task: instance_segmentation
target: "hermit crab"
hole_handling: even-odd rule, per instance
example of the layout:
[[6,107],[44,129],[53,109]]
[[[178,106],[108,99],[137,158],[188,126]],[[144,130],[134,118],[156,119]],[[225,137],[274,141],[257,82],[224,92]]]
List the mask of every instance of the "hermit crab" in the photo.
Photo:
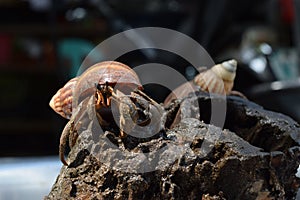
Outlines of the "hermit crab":
[[119,127],[119,136],[122,138],[129,134],[138,137],[148,137],[160,131],[164,122],[163,117],[164,111],[162,106],[142,92],[142,86],[136,73],[131,68],[124,64],[114,61],[107,61],[98,63],[92,66],[84,73],[80,76],[72,79],[54,95],[50,102],[50,107],[60,115],[70,120],[63,130],[60,141],[60,159],[67,166],[64,155],[67,140],[69,140],[69,146],[72,147],[76,141],[80,127],[88,117],[84,117],[90,105],[94,106],[95,117],[98,121],[100,126],[105,130],[115,127]]

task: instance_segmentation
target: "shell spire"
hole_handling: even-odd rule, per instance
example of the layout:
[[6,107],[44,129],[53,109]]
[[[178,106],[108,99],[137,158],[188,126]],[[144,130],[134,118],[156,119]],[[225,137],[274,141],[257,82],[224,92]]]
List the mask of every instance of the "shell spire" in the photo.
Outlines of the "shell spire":
[[225,61],[220,64],[214,66],[210,69],[214,72],[221,78],[225,81],[233,81],[235,79],[237,66],[237,61],[233,59],[231,60]]

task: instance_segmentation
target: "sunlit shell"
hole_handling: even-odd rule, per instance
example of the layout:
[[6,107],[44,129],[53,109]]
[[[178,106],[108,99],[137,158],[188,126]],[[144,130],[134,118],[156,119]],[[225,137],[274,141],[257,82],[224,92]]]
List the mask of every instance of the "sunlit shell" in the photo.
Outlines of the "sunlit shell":
[[96,64],[87,69],[82,75],[71,80],[53,96],[50,102],[50,107],[56,112],[65,118],[70,118],[72,114],[72,108],[80,103],[81,100],[89,96],[94,95],[95,91],[95,84],[105,84],[106,82],[111,85],[118,87],[121,87],[125,85],[133,89],[137,88],[142,89],[140,81],[136,73],[128,66],[119,62],[113,61],[105,61]]
[[103,84],[107,82],[110,83],[131,83],[140,86],[141,84],[139,79],[135,71],[128,66],[122,63],[114,61],[105,61],[95,64],[89,68],[80,76],[79,83],[80,88],[86,86],[83,84],[88,84],[92,82],[93,87],[95,83]]
[[197,75],[194,79],[194,83],[199,86],[202,90],[213,93],[224,94],[228,94],[231,92],[236,74],[236,70],[237,62],[234,60],[230,60],[214,66],[210,69]]

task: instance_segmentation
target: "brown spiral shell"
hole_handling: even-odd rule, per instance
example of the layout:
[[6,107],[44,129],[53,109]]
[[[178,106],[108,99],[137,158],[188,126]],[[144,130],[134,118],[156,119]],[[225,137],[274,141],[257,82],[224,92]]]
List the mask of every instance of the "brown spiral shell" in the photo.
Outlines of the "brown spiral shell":
[[105,84],[106,82],[110,85],[120,87],[124,86],[128,87],[132,89],[142,89],[142,86],[138,77],[134,70],[133,70],[128,66],[122,63],[114,61],[102,61],[104,62],[97,63],[89,68],[81,75],[72,79],[65,84],[52,98],[49,104],[52,109],[63,117],[69,119],[72,114],[72,108],[74,105],[78,105],[80,101],[86,97],[95,94],[95,84]]

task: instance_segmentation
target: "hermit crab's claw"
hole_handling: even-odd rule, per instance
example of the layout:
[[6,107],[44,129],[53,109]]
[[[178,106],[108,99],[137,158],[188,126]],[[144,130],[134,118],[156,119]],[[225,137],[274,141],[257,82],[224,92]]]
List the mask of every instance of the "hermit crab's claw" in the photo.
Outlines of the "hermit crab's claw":
[[[149,103],[145,99],[139,98],[135,96],[133,97],[127,97],[127,101],[119,102],[119,106],[121,110],[120,114],[121,114],[120,120],[120,124],[121,128],[120,133],[121,138],[123,138],[127,135],[124,132],[125,127],[125,123],[131,124],[127,121],[129,120],[134,123],[132,124],[131,125],[131,131],[134,124],[140,127],[145,127],[151,123],[151,114],[149,111]],[[127,130],[128,132],[128,128],[127,126]]]
[[164,120],[165,122],[164,115],[164,111],[162,106],[153,100],[141,91],[138,90],[133,92],[129,95],[119,97],[119,104],[118,104],[120,116],[119,122],[120,130],[120,136],[125,137],[126,135],[130,135],[134,137],[141,138],[147,138],[151,137],[159,132],[163,128]]

